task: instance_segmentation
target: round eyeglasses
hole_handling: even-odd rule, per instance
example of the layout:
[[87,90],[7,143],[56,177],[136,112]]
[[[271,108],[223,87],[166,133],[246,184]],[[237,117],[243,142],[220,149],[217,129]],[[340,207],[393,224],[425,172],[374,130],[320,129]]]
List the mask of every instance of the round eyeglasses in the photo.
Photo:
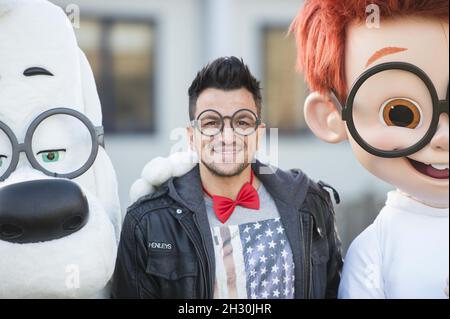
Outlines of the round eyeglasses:
[[440,114],[449,113],[449,95],[447,87],[447,95],[445,100],[439,100],[436,88],[426,73],[415,65],[403,62],[388,62],[374,67],[363,73],[356,81],[352,87],[344,108],[333,92],[332,97],[337,105],[341,107],[342,118],[347,124],[348,129],[353,138],[364,150],[378,157],[390,158],[405,157],[417,152],[430,143],[438,128]]
[[95,127],[85,115],[72,109],[62,108],[57,108],[42,113],[33,121],[27,130],[24,143],[20,144],[12,130],[4,123],[0,121],[0,181],[6,180],[16,169],[19,162],[20,153],[25,153],[28,160],[33,168],[40,171],[49,176],[61,178],[73,179],[85,173],[95,162],[98,152],[99,146],[104,146],[104,132],[103,127]]
[[261,122],[261,121],[253,111],[247,109],[243,109],[236,112],[231,116],[222,116],[217,110],[204,110],[196,119],[190,123],[195,127],[205,136],[211,137],[219,135],[223,132],[225,125],[225,119],[229,119],[231,127],[235,133],[241,136],[249,136],[255,133]]

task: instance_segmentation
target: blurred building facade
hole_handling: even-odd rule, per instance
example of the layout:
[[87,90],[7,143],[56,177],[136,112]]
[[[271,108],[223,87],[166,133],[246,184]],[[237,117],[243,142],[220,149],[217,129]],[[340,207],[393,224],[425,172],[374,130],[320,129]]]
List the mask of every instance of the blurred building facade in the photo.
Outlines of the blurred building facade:
[[325,181],[335,187],[341,195],[342,202],[336,209],[339,231],[345,248],[375,217],[384,202],[386,193],[391,187],[373,177],[363,169],[354,157],[348,144],[332,145],[321,142],[310,133],[303,118],[303,102],[309,91],[301,77],[295,73],[295,45],[292,37],[287,37],[288,27],[301,6],[303,0],[52,0],[71,16],[74,4],[80,10],[80,20],[75,29],[80,46],[86,54],[94,71],[102,103],[107,147],[118,176],[122,207],[124,212],[129,204],[128,192],[131,185],[139,176],[144,165],[155,156],[167,156],[175,145],[184,144],[183,133],[188,121],[188,106],[187,89],[200,68],[208,62],[218,57],[233,55],[243,58],[253,72],[262,82],[264,97],[264,118],[269,127],[278,128],[278,149],[270,148],[272,158],[277,158],[274,164],[284,168],[300,168],[312,178]]

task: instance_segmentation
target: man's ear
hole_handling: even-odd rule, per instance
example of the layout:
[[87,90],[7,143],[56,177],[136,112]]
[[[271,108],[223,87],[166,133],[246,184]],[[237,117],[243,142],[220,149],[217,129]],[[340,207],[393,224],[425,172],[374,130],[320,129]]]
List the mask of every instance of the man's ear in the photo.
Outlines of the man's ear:
[[195,151],[194,136],[194,130],[192,126],[187,126],[186,130],[188,139],[189,147],[191,151]]
[[330,98],[317,92],[312,92],[305,101],[304,113],[306,122],[314,134],[319,138],[329,143],[338,143],[348,139],[345,122],[342,120],[340,112],[337,107]]
[[257,146],[257,151],[259,151],[261,144],[264,140],[264,139],[266,132],[266,125],[265,123],[261,123],[257,130],[257,143],[256,148]]

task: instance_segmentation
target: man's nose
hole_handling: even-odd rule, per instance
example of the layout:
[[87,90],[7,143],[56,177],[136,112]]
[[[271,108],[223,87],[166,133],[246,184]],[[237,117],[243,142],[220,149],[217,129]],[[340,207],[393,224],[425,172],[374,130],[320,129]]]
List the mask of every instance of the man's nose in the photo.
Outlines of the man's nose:
[[228,123],[228,125],[226,120],[225,123],[223,131],[220,137],[221,137],[221,141],[225,142],[227,144],[231,144],[235,142],[235,134],[233,128],[232,128],[230,123]]
[[449,152],[449,116],[446,114],[441,114],[438,127],[437,130],[430,143],[430,145],[433,149],[438,150],[445,151]]
[[43,242],[62,238],[78,231],[86,225],[89,217],[89,207],[86,197],[78,185],[73,182],[66,180],[47,179],[45,180],[37,180],[24,182],[10,185],[0,188],[0,240],[21,244]]

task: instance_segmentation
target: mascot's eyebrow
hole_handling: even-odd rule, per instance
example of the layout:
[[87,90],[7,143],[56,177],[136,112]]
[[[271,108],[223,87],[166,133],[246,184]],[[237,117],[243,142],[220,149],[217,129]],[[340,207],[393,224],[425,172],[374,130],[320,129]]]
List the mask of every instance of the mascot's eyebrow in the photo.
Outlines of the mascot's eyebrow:
[[61,151],[66,152],[66,149],[56,149],[54,150],[44,150],[37,153],[37,155],[39,155],[45,153],[55,152],[59,152]]
[[373,63],[377,60],[387,55],[389,55],[405,51],[409,50],[405,48],[391,47],[386,47],[380,50],[379,50],[372,55],[368,60],[366,66],[367,67]]
[[40,67],[29,67],[31,68],[27,68],[24,72],[23,75],[27,77],[35,76],[39,75],[54,76],[51,72],[44,68]]

